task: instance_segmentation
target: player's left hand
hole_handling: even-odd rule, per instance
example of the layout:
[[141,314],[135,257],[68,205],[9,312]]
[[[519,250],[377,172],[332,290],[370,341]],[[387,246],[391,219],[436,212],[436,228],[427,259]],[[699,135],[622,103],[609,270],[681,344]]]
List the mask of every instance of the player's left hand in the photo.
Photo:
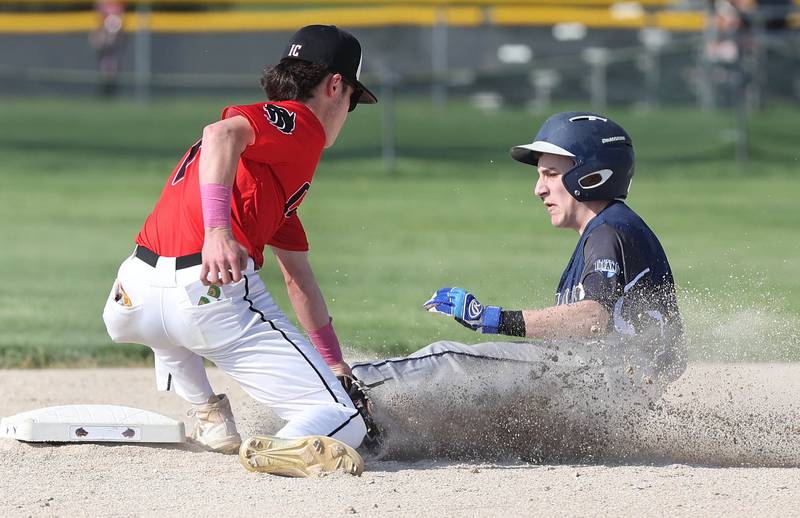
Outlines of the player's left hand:
[[436,291],[429,300],[423,304],[423,308],[431,312],[452,316],[457,322],[474,331],[480,329],[483,334],[495,334],[499,325],[501,308],[496,306],[482,306],[473,294],[461,288],[455,287],[445,287]]

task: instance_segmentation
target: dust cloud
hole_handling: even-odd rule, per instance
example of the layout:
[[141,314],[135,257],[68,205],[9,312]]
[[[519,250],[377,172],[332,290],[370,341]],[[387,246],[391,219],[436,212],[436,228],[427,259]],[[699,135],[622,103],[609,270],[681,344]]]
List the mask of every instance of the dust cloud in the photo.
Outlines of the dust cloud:
[[[546,463],[597,463],[612,464],[639,463],[685,463],[718,466],[800,467],[800,381],[790,374],[792,366],[784,361],[800,351],[796,322],[761,307],[749,307],[735,302],[707,304],[708,298],[685,292],[682,296],[690,367],[676,382],[668,383],[633,373],[629,356],[616,362],[590,358],[581,365],[563,361],[525,364],[485,363],[468,366],[464,374],[384,384],[371,390],[375,419],[384,428],[383,445],[375,454],[377,458],[399,460],[435,458]],[[752,358],[771,359],[774,363],[744,363]],[[709,360],[722,360],[735,363],[709,364]]]
[[[663,397],[651,399],[645,391],[633,385],[615,384],[615,389],[593,385],[587,386],[567,375],[534,377],[517,369],[515,381],[508,381],[509,372],[484,372],[474,378],[429,385],[423,383],[384,385],[372,392],[376,420],[384,429],[384,445],[377,455],[383,459],[402,460],[441,458],[464,460],[505,460],[538,463],[695,463],[719,466],[800,466],[800,412],[796,404],[798,381],[787,379],[795,396],[760,391],[762,383],[752,375],[761,372],[748,365],[719,366],[691,365],[687,375],[670,386]],[[773,370],[780,373],[781,365],[775,365]]]

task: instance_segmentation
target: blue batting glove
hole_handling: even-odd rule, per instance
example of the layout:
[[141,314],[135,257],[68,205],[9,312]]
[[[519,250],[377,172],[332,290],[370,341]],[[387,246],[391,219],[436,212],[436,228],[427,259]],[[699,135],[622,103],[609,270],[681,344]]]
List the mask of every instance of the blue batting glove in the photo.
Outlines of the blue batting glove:
[[453,287],[445,287],[436,291],[429,300],[423,304],[423,308],[431,312],[452,316],[457,322],[474,331],[480,329],[483,334],[496,334],[499,324],[501,308],[496,306],[483,306],[472,294],[461,288]]

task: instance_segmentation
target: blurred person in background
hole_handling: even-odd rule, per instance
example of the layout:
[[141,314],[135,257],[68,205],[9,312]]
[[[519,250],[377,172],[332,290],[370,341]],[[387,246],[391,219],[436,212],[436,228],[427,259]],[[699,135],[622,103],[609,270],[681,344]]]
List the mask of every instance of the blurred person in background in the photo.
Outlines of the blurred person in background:
[[733,64],[739,61],[744,53],[752,51],[757,42],[753,34],[754,30],[763,29],[770,32],[785,30],[788,26],[788,17],[792,9],[791,0],[711,0],[710,4],[713,15],[713,22],[714,36],[709,43],[706,50],[710,59],[715,62],[726,64]]
[[125,7],[123,2],[116,0],[99,0],[95,5],[98,21],[98,27],[90,35],[90,41],[96,52],[100,75],[99,92],[102,97],[112,97],[118,92],[119,84],[119,78],[120,62],[125,40],[123,28],[123,20]]

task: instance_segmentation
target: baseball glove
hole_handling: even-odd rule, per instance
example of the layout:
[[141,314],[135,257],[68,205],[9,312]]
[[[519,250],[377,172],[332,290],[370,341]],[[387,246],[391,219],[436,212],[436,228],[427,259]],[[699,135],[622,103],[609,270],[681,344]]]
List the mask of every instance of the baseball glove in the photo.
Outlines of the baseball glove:
[[368,387],[353,375],[343,375],[338,378],[357,410],[365,422],[367,434],[362,445],[368,452],[376,454],[382,444],[382,432],[375,422],[372,411],[372,403],[368,395]]

